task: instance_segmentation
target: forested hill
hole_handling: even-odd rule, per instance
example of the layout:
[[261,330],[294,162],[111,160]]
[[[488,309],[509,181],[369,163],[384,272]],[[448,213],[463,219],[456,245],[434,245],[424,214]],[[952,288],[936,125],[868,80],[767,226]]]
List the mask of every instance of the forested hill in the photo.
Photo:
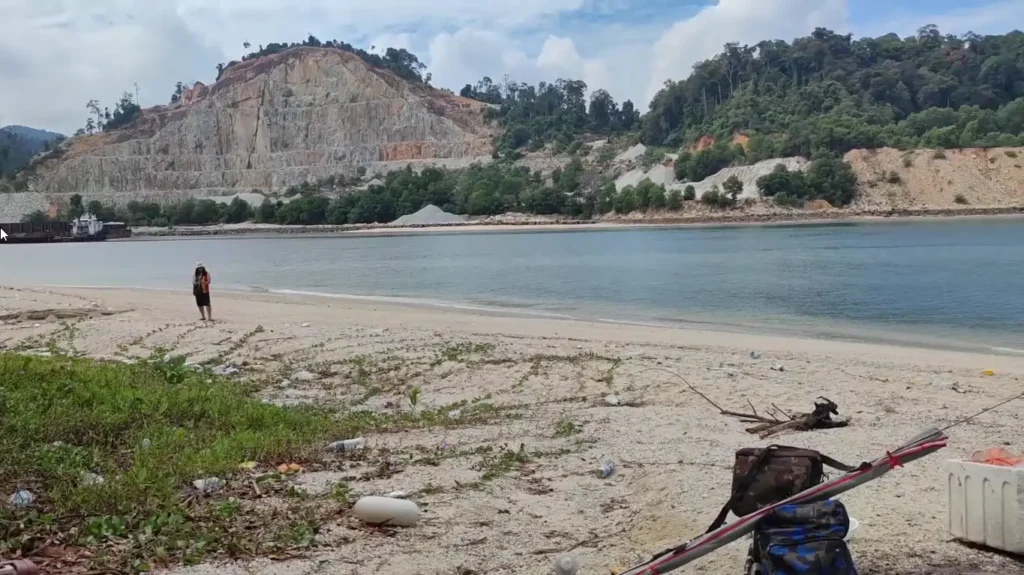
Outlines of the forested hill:
[[64,135],[22,126],[7,126],[0,128],[0,177],[14,173],[26,166],[33,156],[42,151],[48,150],[64,139]]
[[814,154],[825,150],[840,153],[856,148],[971,147],[1015,146],[1024,143],[1024,33],[1017,31],[1004,35],[944,35],[934,26],[924,26],[915,36],[902,39],[895,34],[858,40],[819,27],[809,36],[791,41],[765,41],[749,47],[728,43],[722,53],[695,66],[691,75],[683,81],[670,82],[654,97],[642,122],[641,140],[650,145],[685,146],[707,136],[722,140],[740,131],[751,136],[750,159]]

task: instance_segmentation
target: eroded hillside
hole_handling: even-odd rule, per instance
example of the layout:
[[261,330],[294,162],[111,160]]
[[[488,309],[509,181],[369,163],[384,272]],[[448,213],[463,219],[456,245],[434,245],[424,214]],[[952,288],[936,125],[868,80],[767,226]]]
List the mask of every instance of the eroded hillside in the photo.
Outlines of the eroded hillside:
[[253,191],[280,191],[291,185],[335,174],[353,174],[361,165],[376,173],[417,161],[460,166],[490,155],[493,132],[482,120],[484,104],[429,87],[413,84],[369,65],[353,54],[338,50],[299,48],[232,66],[213,86],[198,84],[185,92],[176,104],[147,109],[127,128],[73,139],[63,156],[38,167],[30,189],[46,195],[76,192],[90,198],[119,204],[130,199],[161,199],[165,196],[220,196]]
[[859,197],[854,203],[853,208],[875,210],[917,208],[1008,207],[1024,206],[1024,148],[1013,148],[926,150],[901,151],[889,148],[874,150],[855,150],[846,154],[845,159],[851,164],[859,179]]

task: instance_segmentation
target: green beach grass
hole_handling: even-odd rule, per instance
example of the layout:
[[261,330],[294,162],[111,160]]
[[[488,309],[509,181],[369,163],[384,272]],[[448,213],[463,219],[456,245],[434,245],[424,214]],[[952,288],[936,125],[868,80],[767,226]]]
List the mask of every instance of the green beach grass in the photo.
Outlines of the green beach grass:
[[[192,564],[214,556],[237,558],[289,554],[314,546],[319,527],[348,510],[347,485],[336,485],[328,495],[314,497],[298,494],[273,467],[286,462],[326,468],[324,445],[332,440],[417,428],[478,424],[514,416],[483,401],[461,402],[432,409],[418,408],[419,388],[409,391],[409,409],[385,414],[359,410],[338,412],[312,407],[283,407],[265,403],[254,397],[255,388],[241,380],[222,377],[185,365],[183,358],[164,360],[158,351],[151,360],[134,363],[101,362],[58,355],[44,357],[0,352],[0,496],[0,557],[55,557],[61,572],[138,572],[181,563]],[[210,476],[227,480],[227,486],[215,493],[201,495],[191,483]],[[36,496],[31,505],[17,508],[6,499],[21,488]],[[257,500],[269,494],[287,500],[287,508],[261,506]],[[240,467],[246,462],[259,462],[256,470]],[[461,412],[456,423],[449,414],[454,408]]]
[[[105,543],[128,553],[115,553],[108,559],[122,568],[146,569],[148,555],[168,561],[198,559],[207,552],[222,548],[232,528],[225,515],[235,515],[227,497],[196,498],[190,482],[210,476],[226,478],[238,473],[242,462],[307,462],[322,444],[355,427],[324,411],[305,407],[280,407],[259,402],[242,383],[196,371],[177,361],[152,361],[133,365],[57,357],[35,357],[6,353],[0,355],[0,488],[5,499],[17,489],[26,489],[36,495],[33,505],[17,510],[5,501],[0,516],[0,555],[32,555],[45,540],[103,550]],[[146,542],[163,541],[154,548]]]

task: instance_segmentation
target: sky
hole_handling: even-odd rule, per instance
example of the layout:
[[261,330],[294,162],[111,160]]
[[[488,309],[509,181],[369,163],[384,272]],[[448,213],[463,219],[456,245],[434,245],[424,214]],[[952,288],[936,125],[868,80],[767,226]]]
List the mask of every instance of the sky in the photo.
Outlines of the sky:
[[1024,28],[1024,0],[675,0],[21,0],[0,0],[0,125],[19,124],[70,134],[85,123],[90,98],[112,107],[123,92],[137,92],[142,106],[167,103],[176,81],[213,83],[217,63],[239,58],[244,52],[243,43],[297,42],[312,34],[322,39],[339,39],[364,48],[401,47],[416,53],[433,75],[432,85],[456,90],[485,76],[532,83],[564,77],[584,80],[591,89],[605,88],[620,102],[630,98],[642,112],[665,80],[686,78],[694,63],[717,54],[726,42],[754,43],[767,39],[792,40],[821,26],[860,37],[896,32],[905,37],[924,24],[937,24],[943,33],[1001,33]]

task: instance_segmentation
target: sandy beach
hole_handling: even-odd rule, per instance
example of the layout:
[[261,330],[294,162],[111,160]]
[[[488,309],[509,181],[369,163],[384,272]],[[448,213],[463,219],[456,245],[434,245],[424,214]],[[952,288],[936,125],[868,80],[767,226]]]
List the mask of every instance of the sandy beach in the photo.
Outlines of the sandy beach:
[[[926,428],[941,427],[1021,392],[1024,357],[984,355],[859,343],[506,316],[328,298],[214,292],[214,323],[201,322],[188,292],[115,289],[0,288],[0,347],[30,353],[63,352],[110,360],[133,361],[159,353],[185,354],[191,361],[238,366],[241,377],[259,383],[264,401],[288,404],[313,403],[341,410],[408,410],[411,388],[420,388],[416,410],[454,404],[487,405],[496,415],[487,422],[367,436],[369,449],[345,472],[306,472],[292,479],[300,487],[317,495],[344,481],[357,496],[404,491],[425,510],[419,526],[388,534],[358,528],[353,518],[343,517],[319,534],[320,549],[299,559],[178,568],[176,574],[501,574],[547,574],[556,555],[570,550],[581,559],[584,574],[608,574],[702,533],[729,496],[733,455],[738,448],[778,443],[817,449],[848,464],[875,459]],[[861,574],[1024,573],[1018,561],[958,544],[948,535],[942,462],[990,446],[1024,447],[1021,403],[1013,403],[950,430],[950,447],[841,497],[860,525],[850,545]],[[780,435],[763,441],[745,432],[745,423],[719,414],[671,372],[677,373],[725,409],[763,411],[774,404],[787,411],[809,411],[818,395],[830,398],[852,422],[847,428]],[[685,573],[741,574],[747,544],[738,542],[686,568]],[[481,478],[497,459],[520,452],[501,473]],[[605,460],[618,465],[612,477],[601,479],[594,473]]]

